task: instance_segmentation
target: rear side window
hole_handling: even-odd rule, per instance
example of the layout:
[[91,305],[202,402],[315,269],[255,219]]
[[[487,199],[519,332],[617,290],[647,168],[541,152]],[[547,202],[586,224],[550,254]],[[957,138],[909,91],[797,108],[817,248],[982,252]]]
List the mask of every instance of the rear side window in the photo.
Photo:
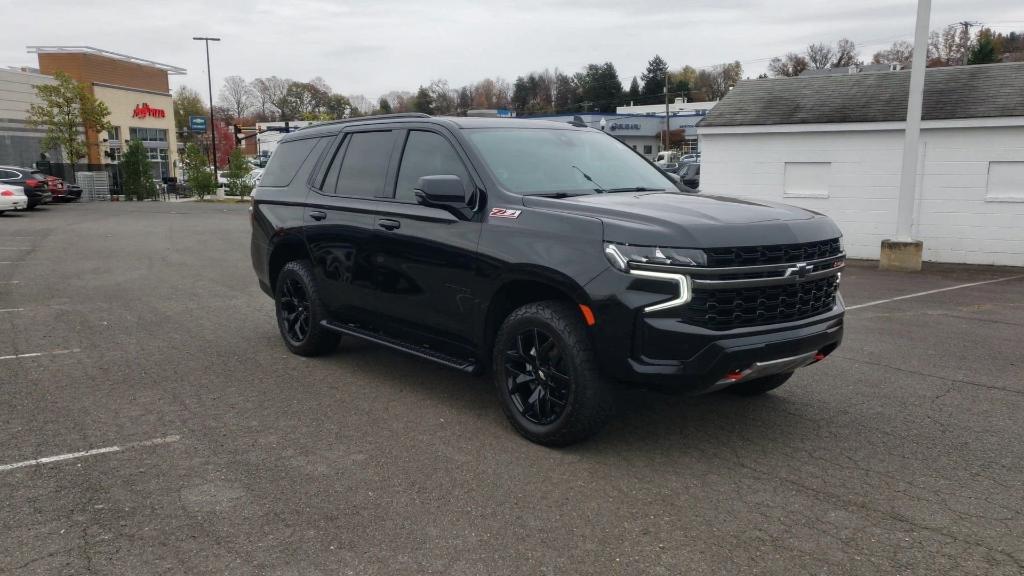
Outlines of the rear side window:
[[10,180],[19,179],[20,175],[16,172],[8,170],[4,170],[0,169],[0,180]]
[[289,185],[302,164],[319,140],[315,138],[306,138],[308,139],[287,141],[279,144],[272,155],[259,185],[270,187],[283,187]]
[[[334,193],[342,196],[357,197],[378,197],[383,194],[388,164],[394,142],[394,134],[389,130],[379,132],[361,132],[350,134],[348,140]],[[331,192],[330,183],[325,183],[325,191]]]
[[406,142],[399,171],[395,195],[396,199],[406,202],[415,202],[414,189],[420,177],[435,175],[451,175],[460,176],[465,187],[471,181],[459,156],[445,138],[435,133],[422,131],[411,131]]

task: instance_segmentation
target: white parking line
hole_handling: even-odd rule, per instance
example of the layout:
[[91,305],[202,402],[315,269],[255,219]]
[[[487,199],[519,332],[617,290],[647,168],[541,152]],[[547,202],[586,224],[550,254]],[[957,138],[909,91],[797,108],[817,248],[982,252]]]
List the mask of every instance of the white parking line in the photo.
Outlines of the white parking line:
[[932,294],[947,291],[982,285],[987,284],[1012,280],[1020,278],[1024,278],[1024,275],[1017,275],[1013,276],[972,283],[964,284],[927,291],[881,300],[864,303],[846,307],[846,310],[850,310],[882,304],[890,302]]
[[19,354],[0,356],[0,360],[5,360],[38,357],[48,355],[59,355],[80,352],[80,349],[69,349],[65,350],[61,350],[42,352]]
[[0,313],[11,312],[19,312],[25,310],[22,308],[10,308],[8,309],[0,309]]
[[0,281],[0,285],[13,285],[18,284],[21,282],[19,281]]
[[144,441],[78,452],[46,457],[3,465],[0,465],[0,472],[6,471],[18,468],[37,465],[102,454],[122,451],[127,449],[171,443],[179,441],[181,436],[175,435]]

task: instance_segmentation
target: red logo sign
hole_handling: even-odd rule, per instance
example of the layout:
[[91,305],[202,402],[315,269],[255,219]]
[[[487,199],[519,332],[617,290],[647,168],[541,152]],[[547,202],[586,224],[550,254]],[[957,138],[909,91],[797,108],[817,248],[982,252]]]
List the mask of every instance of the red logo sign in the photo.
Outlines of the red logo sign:
[[133,113],[133,118],[144,118],[148,117],[157,118],[165,118],[165,111],[162,109],[149,107],[148,103],[143,103],[135,106]]

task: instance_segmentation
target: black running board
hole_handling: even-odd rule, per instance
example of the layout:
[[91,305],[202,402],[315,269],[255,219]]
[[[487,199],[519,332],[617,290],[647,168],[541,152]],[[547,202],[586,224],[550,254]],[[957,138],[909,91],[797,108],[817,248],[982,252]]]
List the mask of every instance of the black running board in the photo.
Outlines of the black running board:
[[428,360],[468,373],[474,373],[477,367],[475,361],[453,357],[429,348],[412,344],[393,338],[366,330],[353,325],[339,323],[328,320],[323,320],[321,325],[335,332],[355,337],[382,345],[402,352]]

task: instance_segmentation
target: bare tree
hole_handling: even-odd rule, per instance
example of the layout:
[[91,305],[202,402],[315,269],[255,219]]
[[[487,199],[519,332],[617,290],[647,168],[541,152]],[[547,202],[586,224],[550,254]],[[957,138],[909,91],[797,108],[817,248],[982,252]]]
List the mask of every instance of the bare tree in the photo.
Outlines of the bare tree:
[[223,87],[221,88],[218,100],[218,104],[223,108],[227,110],[234,119],[238,119],[246,117],[253,107],[254,101],[254,93],[250,85],[240,76],[233,75],[225,78]]
[[846,38],[837,41],[835,53],[835,59],[832,64],[832,68],[837,68],[853,66],[861,63],[859,59],[859,55],[854,42]]
[[823,43],[815,43],[808,46],[806,52],[806,56],[811,66],[815,69],[824,69],[829,67],[832,63],[835,53],[833,49],[830,45]]
[[906,65],[911,62],[913,53],[913,44],[904,40],[900,40],[893,43],[889,49],[881,50],[877,52],[873,55],[872,62],[878,64],[894,64]]
[[781,77],[791,77],[798,76],[809,67],[809,62],[804,56],[791,52],[782,57],[773,57],[768,66],[768,71],[772,76]]
[[294,81],[280,78],[275,76],[265,78],[258,78],[253,81],[252,86],[256,93],[256,101],[266,115],[272,117],[279,117],[283,108],[287,104],[286,99],[288,88]]
[[359,114],[366,115],[372,113],[375,107],[373,102],[365,96],[361,94],[357,94],[355,95],[348,95],[347,98],[350,104]]

